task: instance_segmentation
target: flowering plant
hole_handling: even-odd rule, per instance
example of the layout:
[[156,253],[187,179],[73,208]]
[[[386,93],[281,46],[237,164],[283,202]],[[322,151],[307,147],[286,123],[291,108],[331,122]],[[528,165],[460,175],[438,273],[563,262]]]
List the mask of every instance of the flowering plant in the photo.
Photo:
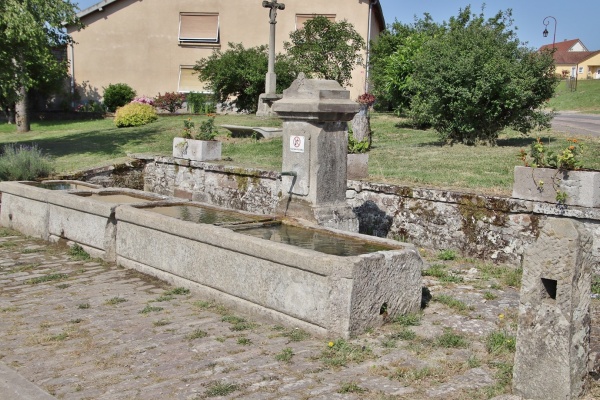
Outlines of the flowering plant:
[[[567,193],[560,188],[560,180],[557,176],[560,171],[569,170],[578,170],[582,168],[582,163],[579,158],[584,151],[584,147],[576,138],[568,139],[569,145],[557,154],[546,148],[546,147],[539,137],[537,140],[531,144],[529,155],[523,148],[520,151],[519,157],[526,167],[541,168],[556,168],[557,170],[552,179],[552,184],[556,194],[556,201],[560,204],[565,204],[567,197]],[[541,180],[534,182],[540,192],[544,190],[544,182]]]
[[368,93],[364,93],[358,97],[357,102],[361,104],[364,104],[369,106],[373,105],[376,100],[375,96],[372,94]]
[[[555,154],[544,145],[540,138],[537,138],[536,142],[532,143],[530,149],[530,154],[523,149],[520,150],[519,158],[522,160],[525,166],[545,168],[555,168],[565,170],[577,170],[582,168],[582,164],[580,157],[583,153],[584,147],[576,138],[568,139],[569,145],[559,153]],[[531,162],[528,158],[529,155]]]
[[154,101],[153,99],[146,96],[136,96],[131,102],[131,103],[135,103],[146,104],[153,106],[154,105]]

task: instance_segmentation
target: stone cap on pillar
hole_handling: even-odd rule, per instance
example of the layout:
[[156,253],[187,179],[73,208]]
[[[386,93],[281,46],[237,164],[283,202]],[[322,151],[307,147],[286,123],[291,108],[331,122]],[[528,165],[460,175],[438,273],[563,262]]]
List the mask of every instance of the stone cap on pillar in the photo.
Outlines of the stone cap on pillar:
[[337,81],[331,80],[307,79],[303,73],[300,73],[297,79],[293,82],[289,88],[283,91],[283,98],[273,104],[272,110],[283,119],[313,120],[322,121],[350,121],[359,110],[359,104],[350,99],[350,92],[342,87]]

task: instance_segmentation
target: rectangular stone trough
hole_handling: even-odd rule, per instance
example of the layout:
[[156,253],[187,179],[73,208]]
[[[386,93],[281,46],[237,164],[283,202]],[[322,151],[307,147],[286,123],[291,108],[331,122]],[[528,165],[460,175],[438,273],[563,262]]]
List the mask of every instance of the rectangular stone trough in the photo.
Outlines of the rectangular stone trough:
[[317,334],[347,337],[360,333],[367,328],[381,325],[385,320],[394,316],[419,311],[421,296],[421,258],[413,246],[389,240],[325,229],[315,229],[319,233],[353,241],[369,242],[384,250],[353,256],[333,255],[245,234],[235,230],[247,226],[258,226],[257,222],[224,223],[220,226],[191,222],[150,211],[146,207],[124,206],[116,209],[117,236],[116,243],[117,262],[125,267],[132,268],[178,285],[192,288],[210,298],[238,309],[266,316],[285,323],[290,323]]
[[[52,186],[41,185],[30,182],[0,182],[2,194],[2,206],[0,210],[0,224],[28,235],[51,241],[65,240],[79,244],[91,255],[111,261],[115,261],[116,226],[114,216],[115,210],[120,204],[143,203],[154,201],[165,201],[169,197],[128,189],[94,189],[92,185],[77,182],[77,187],[87,187],[87,191],[75,190],[55,190],[46,187],[61,186],[57,181],[52,181]],[[71,182],[65,188],[71,187],[75,183]]]

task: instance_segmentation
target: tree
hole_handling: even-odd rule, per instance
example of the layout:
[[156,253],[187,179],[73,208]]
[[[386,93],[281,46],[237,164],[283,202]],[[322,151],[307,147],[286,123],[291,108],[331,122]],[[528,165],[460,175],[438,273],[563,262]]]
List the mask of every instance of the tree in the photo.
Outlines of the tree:
[[[241,43],[228,43],[229,49],[225,51],[215,50],[212,55],[197,62],[193,69],[198,73],[199,80],[208,83],[207,89],[213,91],[216,101],[221,102],[232,101],[238,109],[252,112],[256,111],[260,94],[264,92],[266,75],[268,68],[268,52],[266,46],[259,46],[246,49]],[[277,92],[282,93],[283,89],[289,87],[296,76],[291,63],[284,55],[278,55],[276,59],[275,70],[277,77]]]
[[324,16],[317,16],[306,22],[303,28],[290,33],[290,42],[284,42],[284,48],[298,68],[308,76],[312,76],[323,79],[335,80],[343,86],[350,85],[351,74],[356,65],[362,65],[363,59],[361,53],[365,47],[365,43],[361,35],[354,29],[353,25],[344,20],[339,22],[332,22]]
[[467,144],[475,144],[480,141],[494,144],[500,132],[509,127],[526,134],[536,128],[548,127],[552,116],[538,108],[552,96],[557,83],[552,56],[547,52],[539,53],[521,46],[516,34],[509,29],[512,24],[511,11],[499,12],[493,17],[486,20],[482,14],[471,16],[470,7],[466,7],[458,16],[451,18],[446,32],[427,41],[416,58],[410,88],[416,93],[411,102],[411,118],[418,123],[430,123],[447,143],[461,142]]
[[67,45],[73,41],[63,28],[65,24],[82,25],[76,15],[76,5],[69,0],[1,0],[0,5],[0,80],[0,98],[3,108],[10,107],[17,102],[16,113],[17,128],[20,133],[29,131],[29,124],[27,94],[29,90],[48,83],[60,76],[65,77],[67,73],[67,62],[57,60],[51,50]]
[[433,22],[430,14],[425,14],[423,19],[417,20],[412,24],[403,24],[397,21],[388,26],[378,37],[376,41],[371,42],[370,53],[370,82],[373,87],[372,91],[378,100],[378,107],[386,109],[399,111],[406,110],[414,93],[410,89],[410,82],[414,69],[414,60],[427,40],[443,31],[444,27]]

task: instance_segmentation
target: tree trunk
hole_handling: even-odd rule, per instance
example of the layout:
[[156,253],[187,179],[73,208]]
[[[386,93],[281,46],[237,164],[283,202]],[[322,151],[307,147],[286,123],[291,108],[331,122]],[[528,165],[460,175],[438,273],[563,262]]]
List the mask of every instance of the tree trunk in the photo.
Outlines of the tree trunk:
[[23,86],[19,92],[20,98],[15,107],[16,120],[17,128],[17,132],[21,133],[30,132],[29,106],[27,90]]
[[371,141],[371,137],[370,118],[368,114],[368,106],[361,104],[359,112],[355,115],[352,121],[352,127],[353,135],[355,140],[360,142],[367,139],[370,147]]

